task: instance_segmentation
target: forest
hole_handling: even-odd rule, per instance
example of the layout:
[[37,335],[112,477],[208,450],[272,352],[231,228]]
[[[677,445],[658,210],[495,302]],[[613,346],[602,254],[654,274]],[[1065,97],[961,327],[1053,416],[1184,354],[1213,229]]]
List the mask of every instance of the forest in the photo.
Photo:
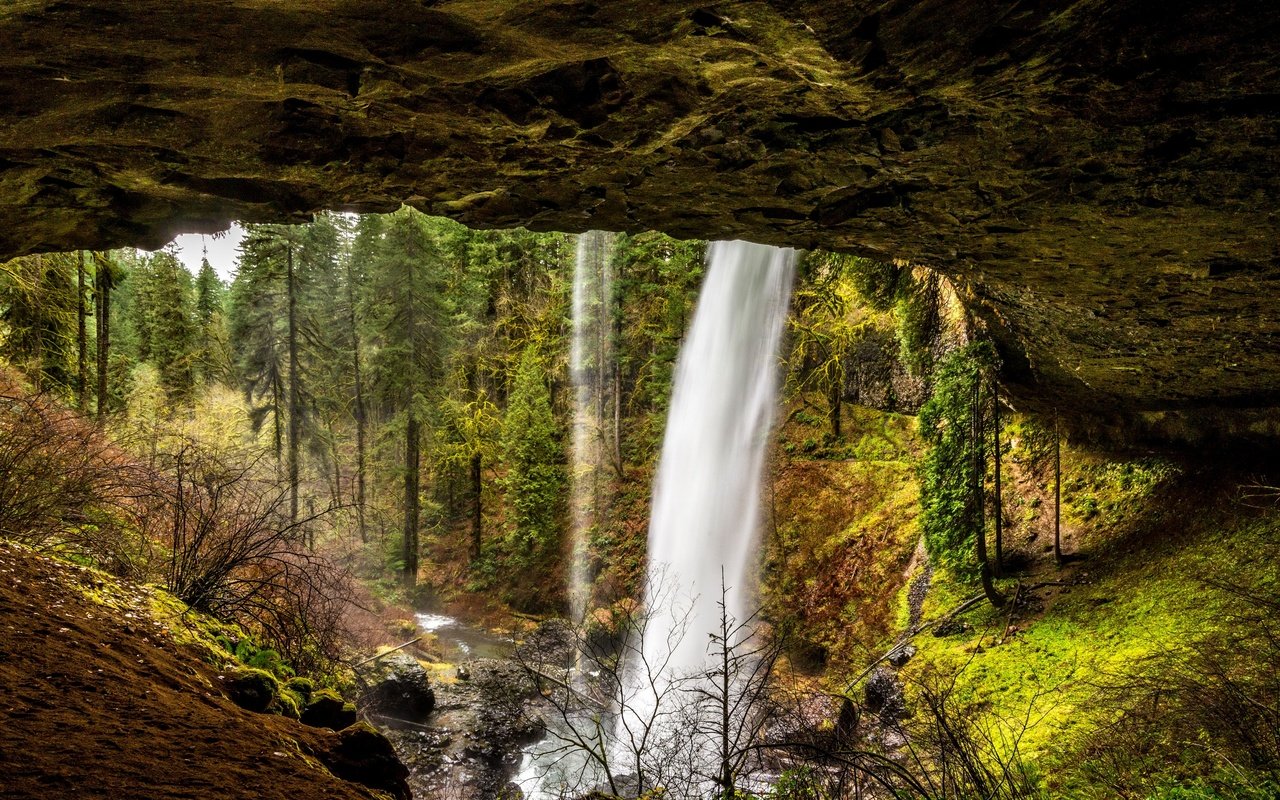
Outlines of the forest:
[[[1271,798],[1280,772],[1274,553],[1277,492],[1247,458],[1228,469],[1197,467],[1176,451],[1105,448],[1051,414],[1021,411],[1001,382],[1001,349],[968,308],[971,288],[916,266],[812,250],[799,253],[775,349],[765,354],[760,467],[741,499],[753,512],[724,535],[747,562],[743,580],[721,577],[707,664],[673,676],[652,667],[651,629],[703,641],[694,610],[668,622],[653,553],[666,450],[681,415],[681,347],[696,348],[695,313],[711,306],[713,247],[656,233],[601,235],[478,230],[407,208],[386,215],[323,213],[303,225],[247,224],[229,281],[206,260],[193,275],[171,250],[78,251],[21,256],[0,266],[0,537],[130,586],[154,586],[206,661],[237,676],[227,693],[239,706],[308,722],[334,708],[382,728],[407,766],[407,781],[367,785],[427,797],[574,797],[1221,798]],[[468,786],[411,736],[433,728],[450,699],[478,710],[474,734],[497,751]],[[369,697],[367,666],[394,662],[398,651],[433,689],[404,730]],[[474,662],[423,621],[439,617],[501,640],[502,657]],[[666,480],[727,487],[745,455]],[[1255,555],[1222,571],[1240,549]]]

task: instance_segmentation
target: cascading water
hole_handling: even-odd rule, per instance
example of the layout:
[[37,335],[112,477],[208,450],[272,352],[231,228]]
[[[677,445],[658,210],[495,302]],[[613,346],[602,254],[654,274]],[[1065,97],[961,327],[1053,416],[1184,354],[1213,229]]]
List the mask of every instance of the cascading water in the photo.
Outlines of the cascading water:
[[[605,405],[612,383],[611,309],[613,272],[612,255],[617,234],[591,230],[578,236],[573,279],[570,375],[574,398],[572,448],[571,503],[572,562],[569,575],[570,621],[582,625],[586,614],[591,582],[588,559],[588,541],[601,507],[601,473],[605,465]],[[525,749],[515,780],[528,800],[552,800],[564,796],[565,787],[590,788],[594,776],[590,762],[580,753],[565,752],[561,738],[571,733],[561,728],[583,721],[553,719],[548,720],[550,735]]]
[[[681,349],[654,492],[649,537],[648,617],[642,642],[627,648],[622,666],[623,707],[615,708],[613,741],[593,739],[602,721],[597,712],[555,722],[574,728],[551,736],[546,747],[527,750],[517,781],[531,799],[555,798],[563,785],[586,791],[606,779],[601,767],[580,755],[565,757],[564,741],[594,740],[608,751],[614,777],[645,772],[674,797],[703,794],[711,752],[705,733],[689,732],[703,723],[697,716],[698,681],[669,692],[676,683],[709,671],[707,638],[720,630],[721,586],[726,613],[741,624],[750,617],[749,567],[754,561],[760,512],[759,491],[777,393],[778,350],[787,315],[796,251],[736,241],[713,243],[707,252],[708,269],[690,331]],[[609,248],[591,234],[580,237],[575,275],[573,364],[578,415],[575,419],[575,484],[593,492],[578,454],[599,456],[601,414],[582,410],[601,405],[586,377],[591,337],[582,310],[591,305],[588,264]],[[591,517],[578,518],[577,508],[596,509],[592,502],[582,502],[575,487],[575,531],[588,531]],[[669,779],[680,775],[683,769],[684,793]],[[586,596],[575,591],[575,616]],[[575,586],[579,574],[575,547]]]
[[[689,334],[681,350],[655,486],[648,541],[650,590],[658,583],[677,600],[651,608],[642,648],[648,660],[663,659],[673,674],[697,672],[706,665],[707,634],[717,630],[722,576],[728,615],[743,623],[749,616],[748,567],[755,557],[760,508],[759,492],[764,458],[776,406],[778,350],[787,315],[796,251],[737,241],[712,243],[708,251],[708,271]],[[680,619],[682,606],[688,607],[687,619]]]
[[597,522],[597,511],[600,505],[600,473],[604,465],[604,406],[611,362],[610,307],[612,292],[612,255],[615,233],[591,231],[578,236],[573,285],[572,310],[573,332],[570,357],[570,372],[574,393],[572,490],[571,509],[573,544],[569,589],[572,621],[577,624],[584,620],[590,587],[588,564],[588,541],[590,532]]
[[[734,701],[736,720],[725,719],[704,705],[714,693],[712,677],[719,668],[732,693],[740,678],[712,664],[714,637],[721,636],[732,649],[751,631],[739,628],[751,618],[751,566],[756,558],[762,470],[777,399],[778,350],[787,315],[796,251],[737,241],[713,243],[708,250],[708,270],[690,331],[681,349],[654,491],[648,542],[647,616],[640,651],[624,668],[624,706],[616,718],[614,738],[615,761],[634,763],[633,772],[649,773],[679,795],[672,781],[683,774],[688,795],[704,794],[714,770],[720,732],[740,723],[750,711]],[[730,630],[723,630],[721,602]]]

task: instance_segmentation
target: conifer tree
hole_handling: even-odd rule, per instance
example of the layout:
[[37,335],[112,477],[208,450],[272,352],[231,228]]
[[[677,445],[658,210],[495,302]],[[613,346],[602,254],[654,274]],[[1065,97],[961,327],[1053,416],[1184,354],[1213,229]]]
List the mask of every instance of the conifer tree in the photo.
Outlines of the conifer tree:
[[370,367],[383,406],[395,416],[403,436],[403,533],[400,547],[403,584],[411,590],[415,587],[418,569],[423,423],[439,388],[450,337],[453,310],[447,296],[448,273],[457,255],[457,225],[406,209],[389,216],[377,246],[362,304],[373,336],[374,354]]
[[566,476],[542,360],[535,347],[531,344],[524,351],[517,371],[503,423],[502,436],[504,458],[508,469],[504,484],[513,509],[514,528],[510,541],[514,566],[531,578],[558,550],[558,536],[565,498]]

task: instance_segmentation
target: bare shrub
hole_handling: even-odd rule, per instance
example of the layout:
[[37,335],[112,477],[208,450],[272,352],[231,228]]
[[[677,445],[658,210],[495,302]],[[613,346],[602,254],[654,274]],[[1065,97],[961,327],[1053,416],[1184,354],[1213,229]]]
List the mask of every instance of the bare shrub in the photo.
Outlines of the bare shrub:
[[346,597],[351,596],[350,577],[325,557],[306,548],[306,534],[332,507],[295,520],[290,520],[289,486],[259,467],[258,461],[225,458],[188,439],[177,438],[171,448],[157,454],[155,475],[146,507],[138,519],[151,537],[163,545],[166,555],[155,565],[167,589],[191,607],[240,624],[279,651],[298,668],[314,667],[337,657]]
[[71,551],[114,573],[134,579],[143,575],[148,546],[125,525],[140,493],[138,487],[145,484],[145,469],[92,423],[47,397],[29,395],[9,376],[0,371],[0,535],[39,549]]
[[1150,774],[1164,774],[1187,780],[1211,776],[1238,785],[1280,781],[1280,622],[1280,599],[1225,582],[1206,581],[1207,588],[1223,593],[1230,609],[1220,624],[1195,640],[1169,643],[1157,651],[1098,682],[1093,705],[1110,711],[1112,719],[1087,742],[1082,768],[1090,783],[1106,788],[1117,796],[1140,794]]

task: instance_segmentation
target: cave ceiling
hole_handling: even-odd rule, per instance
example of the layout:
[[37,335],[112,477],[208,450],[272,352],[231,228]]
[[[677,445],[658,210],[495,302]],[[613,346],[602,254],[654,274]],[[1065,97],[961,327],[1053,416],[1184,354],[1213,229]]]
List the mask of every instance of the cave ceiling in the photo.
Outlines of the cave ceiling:
[[1270,426],[1280,402],[1280,255],[1276,203],[1280,188],[1280,5],[1274,2],[929,0],[886,2],[547,2],[543,0],[62,0],[8,0],[0,11],[0,257],[60,249],[161,245],[177,232],[220,229],[230,220],[300,220],[320,209],[388,211],[404,203],[472,225],[573,231],[658,229],[680,237],[733,238],[907,260],[946,274],[1000,346],[1015,398],[1144,420],[1216,414],[1237,430]]

